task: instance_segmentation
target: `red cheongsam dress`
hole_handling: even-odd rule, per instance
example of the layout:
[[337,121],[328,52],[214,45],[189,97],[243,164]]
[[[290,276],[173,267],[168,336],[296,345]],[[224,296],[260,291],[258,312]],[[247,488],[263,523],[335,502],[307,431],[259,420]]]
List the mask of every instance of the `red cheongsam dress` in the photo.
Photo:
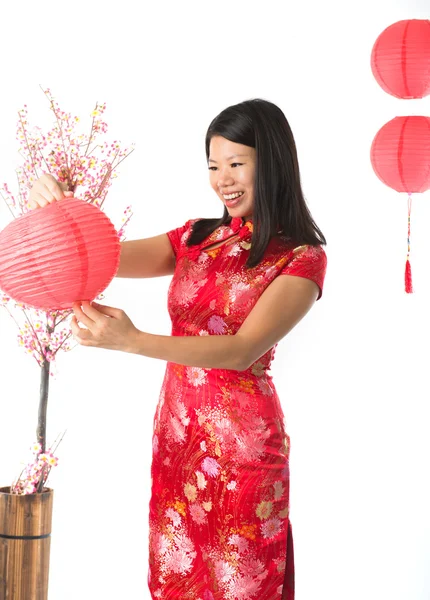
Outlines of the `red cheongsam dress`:
[[[189,366],[168,362],[154,419],[148,584],[153,599],[170,600],[294,600],[294,561],[292,532],[289,517],[289,461],[290,439],[285,429],[283,410],[269,371],[275,346],[243,371]],[[318,286],[321,297],[326,268],[326,254],[321,246],[293,246],[280,237],[271,240],[260,263],[252,269],[244,268],[249,254],[252,225],[234,217],[229,224],[219,227],[199,245],[188,248],[186,244],[194,220],[167,233],[176,257],[176,265],[168,294],[168,307],[171,319],[173,336],[234,335],[267,287],[277,276],[290,275],[312,279]],[[218,248],[208,248],[223,240],[228,240]]]

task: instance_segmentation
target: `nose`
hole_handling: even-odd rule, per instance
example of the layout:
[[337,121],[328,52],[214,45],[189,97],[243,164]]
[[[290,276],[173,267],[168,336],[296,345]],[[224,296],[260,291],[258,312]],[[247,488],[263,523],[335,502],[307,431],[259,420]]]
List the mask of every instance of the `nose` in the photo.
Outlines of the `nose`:
[[217,185],[220,190],[220,191],[225,188],[232,186],[234,183],[234,179],[232,176],[230,171],[226,170],[219,170],[218,172]]

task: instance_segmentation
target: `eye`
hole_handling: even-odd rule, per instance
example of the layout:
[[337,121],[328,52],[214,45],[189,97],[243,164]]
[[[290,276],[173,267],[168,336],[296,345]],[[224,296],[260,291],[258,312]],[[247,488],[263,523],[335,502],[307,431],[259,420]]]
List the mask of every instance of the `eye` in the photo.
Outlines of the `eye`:
[[[231,163],[231,165],[229,166],[234,167],[241,166],[244,164],[242,163]],[[212,171],[218,170],[217,169],[217,167],[213,166],[208,167],[208,169]]]

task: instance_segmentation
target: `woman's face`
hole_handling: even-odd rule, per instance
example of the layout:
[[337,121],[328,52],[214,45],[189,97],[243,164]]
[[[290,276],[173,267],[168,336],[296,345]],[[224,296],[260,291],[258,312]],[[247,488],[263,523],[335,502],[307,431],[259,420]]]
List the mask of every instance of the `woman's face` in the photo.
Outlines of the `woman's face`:
[[208,163],[211,185],[225,206],[232,217],[251,217],[253,212],[254,194],[254,182],[256,159],[256,153],[255,148],[232,142],[221,136],[213,136],[210,142],[210,153]]

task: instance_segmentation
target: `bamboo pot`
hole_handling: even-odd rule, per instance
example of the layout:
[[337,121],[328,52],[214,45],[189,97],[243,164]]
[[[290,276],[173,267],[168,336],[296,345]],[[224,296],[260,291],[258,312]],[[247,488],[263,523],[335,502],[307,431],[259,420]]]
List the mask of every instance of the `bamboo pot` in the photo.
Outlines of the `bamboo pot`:
[[49,563],[50,553],[50,542],[53,502],[53,490],[49,488],[43,488],[42,493],[23,495],[10,494],[10,487],[2,487],[0,491],[0,600],[47,600],[48,596]]

